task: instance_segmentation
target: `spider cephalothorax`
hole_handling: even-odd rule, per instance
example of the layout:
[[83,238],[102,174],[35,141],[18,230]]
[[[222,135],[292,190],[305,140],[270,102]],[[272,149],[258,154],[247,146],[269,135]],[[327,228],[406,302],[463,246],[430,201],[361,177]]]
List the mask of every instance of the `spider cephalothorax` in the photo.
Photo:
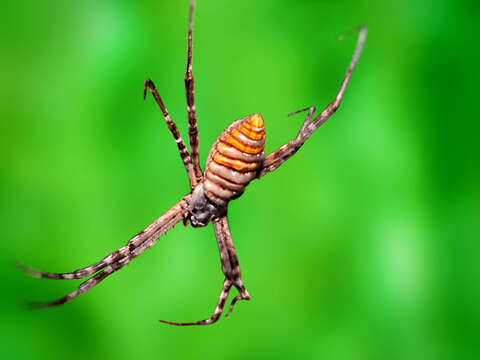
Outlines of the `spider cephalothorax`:
[[185,323],[176,323],[160,320],[161,322],[174,325],[206,325],[216,322],[222,313],[232,285],[240,292],[232,301],[227,317],[238,300],[249,300],[250,296],[242,282],[241,273],[226,214],[229,201],[242,195],[247,185],[253,180],[275,170],[298,150],[317,128],[321,126],[338,108],[365,41],[367,32],[365,27],[360,28],[356,49],[336,98],[318,115],[314,117],[315,107],[310,107],[296,112],[309,111],[307,116],[295,139],[288,142],[266,157],[264,152],[265,132],[263,119],[260,114],[254,114],[235,121],[228,128],[224,130],[212,146],[207,159],[204,173],[199,164],[199,147],[197,121],[194,99],[194,82],[192,70],[192,41],[194,0],[190,4],[188,35],[187,66],[185,81],[190,151],[188,151],[176,125],[171,118],[153,82],[149,79],[145,80],[144,89],[145,98],[148,88],[153,95],[175,140],[188,175],[190,186],[190,192],[164,214],[134,237],[128,241],[126,245],[94,264],[69,273],[47,273],[31,269],[21,265],[22,269],[34,276],[53,279],[79,279],[93,275],[81,284],[77,290],[53,302],[36,304],[41,307],[49,307],[66,303],[79,295],[88,291],[108,276],[123,267],[154,244],[160,236],[182,220],[186,226],[189,222],[194,227],[203,227],[212,222],[219,248],[222,272],[225,276],[220,296],[214,312],[211,317],[205,320]]
[[207,226],[214,217],[218,217],[224,209],[220,208],[216,205],[207,199],[203,187],[203,183],[199,183],[195,188],[192,193],[192,199],[189,208],[188,216],[183,223],[187,226],[188,224],[189,219],[191,224],[194,228]]

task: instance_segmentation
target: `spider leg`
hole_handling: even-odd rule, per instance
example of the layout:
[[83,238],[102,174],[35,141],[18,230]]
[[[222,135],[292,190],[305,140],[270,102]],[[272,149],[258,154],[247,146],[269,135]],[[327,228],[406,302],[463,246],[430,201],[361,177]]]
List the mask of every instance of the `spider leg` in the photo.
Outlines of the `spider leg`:
[[[275,170],[289,158],[297,152],[304,143],[312,134],[319,127],[338,109],[343,98],[344,93],[349,82],[352,73],[355,67],[364,45],[367,33],[367,28],[363,26],[359,29],[359,34],[354,54],[348,68],[345,76],[343,80],[339,91],[334,101],[327,106],[321,113],[312,120],[313,114],[315,107],[309,108],[309,113],[300,130],[296,138],[288,142],[272,153],[267,156],[264,161],[263,167],[258,174],[258,179],[266,174]],[[307,109],[303,109],[298,112],[304,111]]]
[[196,110],[194,96],[194,80],[192,68],[193,39],[193,20],[195,4],[195,0],[191,0],[189,10],[188,36],[187,37],[188,44],[187,55],[187,62],[185,78],[184,77],[187,104],[188,126],[190,149],[191,157],[196,178],[198,182],[202,179],[202,171],[199,162],[199,141]]
[[[190,201],[191,195],[189,194],[169,210],[132,239],[123,247],[115,253],[124,254],[122,257],[117,257],[109,263],[104,262],[101,268],[96,270],[104,269],[79,285],[77,290],[55,301],[43,303],[34,303],[35,307],[45,308],[63,304],[70,301],[79,295],[88,291],[109,275],[125,266],[136,257],[155,244],[158,238],[172,228],[185,217]],[[43,273],[35,270],[31,270],[27,268],[29,273],[38,277],[46,277],[56,279],[70,279],[75,273],[58,274],[52,273]],[[91,266],[84,269],[92,268]]]
[[238,300],[251,300],[250,296],[243,283],[241,277],[241,270],[231,234],[227,217],[223,216],[214,220],[213,223],[218,244],[220,254],[222,269],[227,280],[231,282],[234,287],[239,291],[240,295],[236,296],[232,301],[229,311],[226,316],[229,316],[232,311],[235,304]]
[[195,176],[194,168],[191,157],[181,136],[175,123],[171,118],[164,104],[162,99],[157,90],[152,80],[147,78],[144,84],[144,99],[146,98],[147,88],[150,90],[156,101],[161,110],[167,124],[169,130],[172,134],[177,145],[181,158],[183,162],[189,178],[191,190],[196,186],[198,182]]
[[299,134],[303,133],[313,117],[313,115],[316,109],[315,106],[312,106],[310,107],[296,111],[287,115],[288,117],[308,110],[308,112],[307,117],[297,135],[298,138]]
[[220,317],[225,305],[230,291],[232,286],[232,284],[229,280],[225,279],[223,284],[221,293],[216,307],[212,315],[209,319],[199,321],[182,323],[180,322],[173,322],[162,320],[158,321],[170,325],[181,326],[204,325],[209,325],[215,323]]
[[230,305],[230,307],[228,313],[224,317],[228,317],[231,313],[237,301],[241,300],[245,300],[247,301],[251,299],[251,298],[242,281],[240,280],[233,284],[237,289],[239,291],[240,295],[235,296]]
[[34,308],[47,308],[56,306],[64,304],[71,301],[79,295],[89,291],[90,290],[104,279],[113,273],[121,268],[128,263],[128,256],[110,265],[105,268],[101,271],[79,285],[77,290],[62,297],[54,301],[48,302],[31,302],[27,304]]
[[67,273],[57,273],[43,272],[33,269],[22,264],[17,264],[19,269],[35,277],[42,278],[68,280],[84,278],[93,274],[122,258],[126,256],[145,241],[153,236],[160,230],[162,234],[171,228],[172,222],[177,223],[177,218],[184,215],[190,201],[190,195],[188,195],[152,223],[135,236],[129,240],[125,246],[109,254],[102,260],[92,265]]
[[166,324],[180,326],[203,325],[207,325],[215,323],[221,315],[225,306],[228,296],[232,286],[236,287],[240,294],[234,298],[230,306],[230,310],[226,316],[230,314],[235,304],[239,300],[250,300],[250,296],[243,284],[241,278],[241,272],[229,228],[228,221],[226,216],[223,216],[214,220],[213,221],[214,228],[219,248],[222,270],[225,275],[225,277],[222,289],[215,311],[209,319],[199,321],[182,323],[180,322],[173,322],[162,320],[159,321]]
[[68,280],[79,279],[84,278],[91,275],[95,273],[116,261],[120,258],[124,257],[128,251],[128,247],[125,246],[109,254],[105,258],[98,262],[89,266],[76,270],[72,272],[64,273],[59,273],[43,272],[29,267],[23,264],[19,263],[15,264],[18,268],[18,269],[34,277],[41,278],[55,279],[62,280]]

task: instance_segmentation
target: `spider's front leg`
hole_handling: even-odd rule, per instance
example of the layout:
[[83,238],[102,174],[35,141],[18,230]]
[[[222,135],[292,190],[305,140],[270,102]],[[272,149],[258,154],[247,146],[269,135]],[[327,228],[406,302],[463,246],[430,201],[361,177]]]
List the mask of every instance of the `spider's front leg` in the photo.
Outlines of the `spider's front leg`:
[[90,290],[108,276],[119,270],[156,243],[157,239],[185,218],[188,214],[188,210],[192,196],[188,194],[165,213],[138,234],[128,241],[125,246],[110,254],[100,261],[90,266],[68,273],[50,273],[38,271],[19,264],[19,268],[33,276],[54,279],[62,279],[67,280],[84,278],[93,274],[95,274],[87,280],[80,284],[76,290],[54,301],[38,303],[29,303],[36,308],[45,308],[64,304],[72,300],[78,296]]
[[220,255],[222,270],[225,276],[220,296],[215,309],[211,317],[205,320],[181,323],[182,322],[173,322],[162,320],[158,321],[167,324],[179,326],[206,325],[215,323],[220,317],[224,309],[230,291],[233,285],[241,293],[233,299],[229,310],[226,316],[229,316],[232,311],[235,304],[238,300],[250,300],[250,296],[241,279],[241,272],[229,227],[227,217],[223,216],[213,220],[214,229],[218,244]]
[[345,76],[335,100],[331,103],[317,116],[312,120],[315,111],[315,107],[312,107],[295,112],[289,115],[292,115],[307,110],[309,110],[308,114],[296,138],[288,142],[272,153],[265,158],[262,169],[259,172],[257,177],[259,178],[270,172],[275,170],[289,158],[297,152],[307,139],[311,136],[313,132],[321,126],[339,107],[352,73],[356,65],[366,39],[367,31],[366,27],[362,26],[359,31],[359,35],[355,51],[352,59],[350,63]]
[[232,301],[228,312],[226,316],[230,315],[236,302],[239,300],[251,300],[250,296],[243,283],[241,277],[241,271],[229,226],[227,216],[223,216],[214,220],[213,223],[219,248],[222,270],[226,278],[225,281],[229,281],[238,290],[239,294]]

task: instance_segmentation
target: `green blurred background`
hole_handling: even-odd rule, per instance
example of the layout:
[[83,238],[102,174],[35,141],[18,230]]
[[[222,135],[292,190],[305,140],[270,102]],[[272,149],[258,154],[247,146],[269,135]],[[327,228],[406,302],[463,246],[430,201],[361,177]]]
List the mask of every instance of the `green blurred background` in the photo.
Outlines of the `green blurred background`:
[[188,192],[187,178],[171,136],[152,97],[142,100],[144,78],[152,77],[185,139],[187,126],[183,82],[185,68],[188,1],[3,1],[0,14],[1,142],[2,162],[0,220],[2,229],[0,357],[4,359],[166,358],[294,359],[476,359],[480,358],[479,183],[478,149],[479,113],[475,105],[478,82],[478,3],[473,1],[252,1],[198,1],[194,37],[194,67],[202,165],[212,142],[235,119],[258,111],[264,115],[267,132],[267,153],[295,136],[305,115],[287,118],[287,113],[315,104],[319,110],[333,100],[354,49],[356,36],[338,42],[337,36],[365,22],[370,34],[340,110],[277,172],[257,181],[229,209],[230,223],[251,301],[240,303],[231,317],[209,327],[177,328],[159,324],[156,320],[191,321],[209,317],[214,308],[223,278],[212,227],[194,230],[180,225],[163,237],[156,246],[87,294],[62,307],[36,313],[22,308],[22,300],[52,300],[74,289],[79,283],[31,279],[10,266],[15,259],[47,271],[67,271],[90,264],[119,247]]

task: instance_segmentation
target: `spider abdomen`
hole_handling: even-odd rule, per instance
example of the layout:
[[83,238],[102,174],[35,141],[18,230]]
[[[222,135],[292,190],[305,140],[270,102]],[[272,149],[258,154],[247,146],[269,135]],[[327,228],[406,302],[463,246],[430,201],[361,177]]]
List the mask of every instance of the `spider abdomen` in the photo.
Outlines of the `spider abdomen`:
[[237,120],[224,130],[212,147],[208,156],[205,170],[203,188],[208,199],[220,207],[224,207],[230,201],[240,196],[244,191],[246,186],[256,177],[265,157],[264,153],[265,133],[263,118],[260,114],[254,114],[245,118]]

